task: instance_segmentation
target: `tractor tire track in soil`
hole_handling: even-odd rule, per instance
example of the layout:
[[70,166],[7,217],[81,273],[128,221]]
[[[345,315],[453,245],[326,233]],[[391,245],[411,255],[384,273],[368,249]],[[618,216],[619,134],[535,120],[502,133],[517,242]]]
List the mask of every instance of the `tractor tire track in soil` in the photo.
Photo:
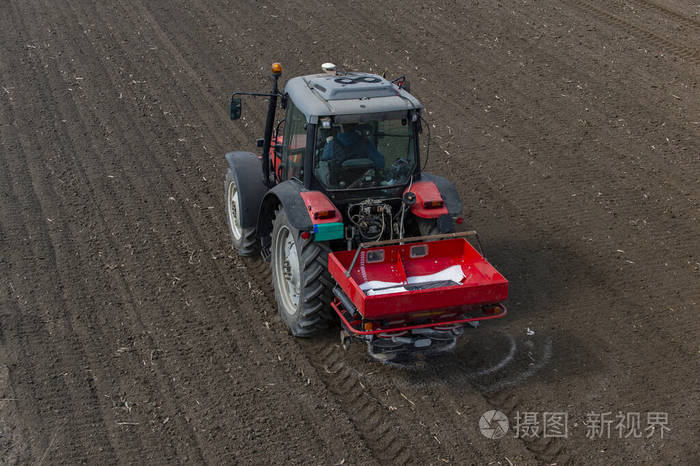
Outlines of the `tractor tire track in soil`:
[[696,45],[695,47],[691,47],[681,44],[662,36],[656,28],[649,30],[635,24],[624,18],[609,12],[603,7],[598,7],[586,1],[576,0],[572,1],[568,0],[561,0],[567,3],[573,5],[602,19],[621,28],[626,31],[644,41],[649,42],[662,51],[666,51],[688,61],[694,64],[700,63],[700,48]]
[[[412,464],[428,458],[446,462],[455,462],[458,458],[475,454],[475,447],[467,441],[462,444],[458,440],[447,450],[442,442],[426,425],[433,417],[447,423],[448,417],[438,418],[435,413],[422,410],[393,387],[384,388],[386,392],[395,392],[391,402],[383,400],[376,387],[372,387],[373,380],[347,362],[349,354],[341,349],[337,336],[339,329],[333,328],[328,335],[317,337],[317,341],[301,341],[299,345],[327,389],[336,396],[338,403],[349,415],[360,436],[380,463]],[[259,259],[247,258],[245,262],[248,270],[259,284],[269,307],[274,308],[275,304],[269,264]],[[402,405],[412,408],[399,413],[397,407]],[[455,435],[453,431],[441,436],[444,441],[450,435]],[[365,357],[372,365],[377,363],[370,358]],[[526,457],[526,451],[519,454]]]
[[[438,0],[409,6],[398,1],[331,4],[319,2],[260,3],[215,1],[121,2],[31,0],[9,2],[0,21],[0,332],[0,463],[109,463],[431,463],[497,462],[598,463],[648,462],[697,463],[700,459],[695,440],[700,424],[694,409],[700,399],[693,377],[699,357],[697,308],[700,112],[697,71],[700,24],[673,1],[634,0],[623,5],[598,1],[546,0],[537,4]],[[227,122],[227,102],[232,90],[267,90],[267,68],[272,60],[284,63],[284,78],[316,71],[321,62],[334,61],[342,68],[408,74],[434,128],[430,170],[456,180],[469,225],[480,232],[490,259],[512,281],[508,318],[468,331],[452,353],[403,365],[378,365],[358,343],[345,352],[337,342],[338,327],[307,341],[290,338],[278,317],[267,263],[237,257],[228,240],[221,187],[226,151],[252,149],[263,128],[265,102],[248,100],[241,122]],[[569,439],[486,439],[478,432],[479,415],[490,409],[502,410],[512,421],[522,411],[568,411]],[[668,411],[672,430],[669,439],[586,439],[583,421],[589,411]]]
[[700,22],[692,18],[687,17],[672,9],[659,4],[654,1],[648,0],[634,0],[635,2],[645,6],[646,7],[655,10],[664,14],[676,21],[688,26],[692,27],[696,29],[700,29]]

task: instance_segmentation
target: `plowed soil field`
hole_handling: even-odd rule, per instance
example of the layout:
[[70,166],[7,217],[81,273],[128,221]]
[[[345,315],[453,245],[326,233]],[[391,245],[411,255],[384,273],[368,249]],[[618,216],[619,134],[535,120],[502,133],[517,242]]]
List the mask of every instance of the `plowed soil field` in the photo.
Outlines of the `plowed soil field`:
[[[0,20],[0,462],[45,464],[302,463],[328,464],[453,463],[700,464],[700,256],[700,7],[684,0],[399,1],[169,1],[2,1]],[[490,261],[510,280],[509,315],[469,331],[449,355],[402,365],[383,365],[371,359],[362,345],[340,349],[337,328],[311,339],[292,339],[279,319],[265,263],[239,258],[231,246],[224,213],[225,151],[252,150],[264,127],[266,101],[247,99],[242,121],[228,121],[228,101],[232,90],[268,91],[269,64],[281,61],[285,78],[317,72],[326,60],[344,69],[407,74],[433,128],[429,171],[454,179],[465,205],[465,226],[478,230]],[[489,410],[501,410],[511,422],[507,434],[495,440],[482,435],[478,420]],[[566,436],[546,431],[545,413],[566,413]]]

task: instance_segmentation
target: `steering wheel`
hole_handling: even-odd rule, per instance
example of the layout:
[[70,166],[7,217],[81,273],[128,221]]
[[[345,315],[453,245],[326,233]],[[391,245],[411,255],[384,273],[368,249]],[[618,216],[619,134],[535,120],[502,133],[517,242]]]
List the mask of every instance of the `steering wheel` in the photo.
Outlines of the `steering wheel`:
[[397,158],[392,165],[392,168],[399,170],[409,164],[408,160],[405,158]]
[[403,158],[398,158],[392,163],[391,167],[388,171],[388,177],[391,178],[398,177],[409,167],[409,163],[407,159]]
[[[367,170],[364,174],[349,185],[348,185],[347,189],[358,187],[364,182],[367,177],[371,177],[373,180],[376,172],[374,168],[370,168],[372,169]],[[372,180],[367,180],[370,181]]]

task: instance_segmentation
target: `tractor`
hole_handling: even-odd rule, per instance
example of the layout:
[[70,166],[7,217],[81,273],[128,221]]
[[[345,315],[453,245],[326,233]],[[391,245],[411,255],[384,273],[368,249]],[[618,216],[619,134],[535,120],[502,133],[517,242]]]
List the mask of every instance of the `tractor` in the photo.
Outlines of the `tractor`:
[[[504,317],[508,282],[483,256],[476,232],[455,230],[462,222],[462,202],[452,181],[424,171],[429,157],[430,127],[422,116],[423,105],[411,93],[405,77],[390,80],[374,73],[338,71],[332,63],[325,63],[320,73],[290,78],[281,93],[278,82],[283,69],[278,62],[271,65],[271,92],[233,92],[229,115],[233,121],[242,117],[242,96],[268,97],[268,108],[263,138],[256,140],[261,154],[242,151],[226,153],[225,206],[231,239],[238,254],[269,262],[275,297],[282,321],[293,336],[305,338],[332,325],[339,325],[342,346],[347,350],[352,340],[366,341],[370,355],[387,362],[415,352],[441,352],[451,349],[467,325],[476,327],[479,321]],[[427,132],[424,155],[420,136]],[[276,116],[280,106],[285,116]]]

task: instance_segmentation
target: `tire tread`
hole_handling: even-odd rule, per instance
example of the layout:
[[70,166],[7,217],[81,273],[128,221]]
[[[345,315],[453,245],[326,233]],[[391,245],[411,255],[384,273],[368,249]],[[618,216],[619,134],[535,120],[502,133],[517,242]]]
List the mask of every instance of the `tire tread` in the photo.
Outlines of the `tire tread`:
[[[296,235],[295,240],[300,246],[300,261],[302,285],[299,308],[294,318],[287,317],[280,304],[279,293],[275,285],[275,276],[271,273],[275,295],[283,320],[292,334],[297,337],[308,337],[326,328],[332,319],[332,312],[330,305],[334,283],[328,271],[328,255],[330,249],[327,243],[319,243],[310,238],[302,239],[298,232],[288,225],[291,231]],[[280,207],[276,213],[275,226],[279,222],[278,218],[283,211]],[[277,231],[275,227],[273,236]]]

